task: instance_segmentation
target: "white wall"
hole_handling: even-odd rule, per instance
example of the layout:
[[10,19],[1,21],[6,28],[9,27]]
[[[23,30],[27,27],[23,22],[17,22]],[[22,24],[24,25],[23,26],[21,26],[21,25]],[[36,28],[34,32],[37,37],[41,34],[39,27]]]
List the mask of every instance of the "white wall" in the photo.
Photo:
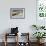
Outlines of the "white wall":
[[[0,34],[4,33],[6,30],[7,29],[13,27],[17,27],[15,26],[19,27],[19,32],[30,32],[30,35],[32,35],[32,31],[33,32],[31,28],[32,23],[33,24],[36,24],[36,0],[1,0],[0,3]],[[10,19],[10,8],[25,8],[25,19]]]

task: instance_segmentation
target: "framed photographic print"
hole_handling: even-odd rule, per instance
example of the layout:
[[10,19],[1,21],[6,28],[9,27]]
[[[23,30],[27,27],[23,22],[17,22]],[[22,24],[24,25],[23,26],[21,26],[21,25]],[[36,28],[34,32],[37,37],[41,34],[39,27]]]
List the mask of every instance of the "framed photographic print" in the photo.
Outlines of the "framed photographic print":
[[10,18],[13,19],[24,19],[25,17],[25,8],[10,8]]

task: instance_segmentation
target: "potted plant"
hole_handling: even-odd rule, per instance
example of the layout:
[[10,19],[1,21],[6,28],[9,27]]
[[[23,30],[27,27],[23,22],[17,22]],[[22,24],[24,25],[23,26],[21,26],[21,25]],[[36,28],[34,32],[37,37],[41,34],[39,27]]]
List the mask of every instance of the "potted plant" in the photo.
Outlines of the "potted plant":
[[46,36],[45,34],[46,34],[45,32],[36,32],[33,34],[37,39],[38,43],[42,43],[39,41],[43,38],[46,38],[43,36]]

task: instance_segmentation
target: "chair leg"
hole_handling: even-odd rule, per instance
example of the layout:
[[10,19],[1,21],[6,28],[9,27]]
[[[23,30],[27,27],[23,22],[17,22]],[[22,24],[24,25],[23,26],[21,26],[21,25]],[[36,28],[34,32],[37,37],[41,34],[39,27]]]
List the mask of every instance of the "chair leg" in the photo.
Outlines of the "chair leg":
[[5,34],[5,40],[4,43],[5,41],[5,46],[7,46],[7,34]]
[[18,46],[18,33],[16,39],[17,41],[15,46]]
[[17,35],[17,46],[18,46],[18,33]]
[[7,46],[7,42],[5,40],[5,46]]

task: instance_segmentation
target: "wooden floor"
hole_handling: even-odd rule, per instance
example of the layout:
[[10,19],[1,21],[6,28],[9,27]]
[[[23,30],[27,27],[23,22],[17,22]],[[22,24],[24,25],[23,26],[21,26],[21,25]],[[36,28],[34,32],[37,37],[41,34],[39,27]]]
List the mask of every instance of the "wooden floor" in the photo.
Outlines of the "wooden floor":
[[[11,42],[10,44],[9,42],[7,46],[16,46],[14,41],[14,43]],[[30,46],[37,46],[37,43],[32,43],[34,42],[30,43]],[[5,44],[0,42],[0,46],[5,46],[3,45]],[[45,44],[40,46],[46,46],[46,43],[43,43]],[[25,45],[24,44],[24,46],[25,46]]]

